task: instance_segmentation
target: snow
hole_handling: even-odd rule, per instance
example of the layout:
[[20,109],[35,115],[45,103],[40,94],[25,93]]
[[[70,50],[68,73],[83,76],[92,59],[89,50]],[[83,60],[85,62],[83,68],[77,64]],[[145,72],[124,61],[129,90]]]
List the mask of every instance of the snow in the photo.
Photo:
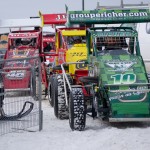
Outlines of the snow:
[[48,100],[44,100],[42,101],[44,117],[43,122],[43,131],[32,130],[26,131],[21,131],[5,134],[0,137],[0,150],[93,150],[135,150],[133,149],[140,150],[149,150],[150,144],[149,136],[150,130],[150,122],[144,123],[121,123],[111,124],[107,122],[103,122],[99,119],[94,119],[88,116],[87,115],[86,127],[85,131],[79,132],[81,131],[72,131],[69,126],[69,120],[60,120],[55,117],[53,112],[53,108],[49,104]]

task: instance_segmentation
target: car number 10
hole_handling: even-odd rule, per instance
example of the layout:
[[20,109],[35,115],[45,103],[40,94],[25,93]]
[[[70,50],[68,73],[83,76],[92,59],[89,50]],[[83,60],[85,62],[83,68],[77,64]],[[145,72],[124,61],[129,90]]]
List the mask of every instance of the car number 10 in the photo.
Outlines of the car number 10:
[[111,78],[113,78],[114,82],[114,84],[130,84],[135,83],[136,79],[136,75],[131,73],[126,73],[128,74],[120,74],[112,75]]

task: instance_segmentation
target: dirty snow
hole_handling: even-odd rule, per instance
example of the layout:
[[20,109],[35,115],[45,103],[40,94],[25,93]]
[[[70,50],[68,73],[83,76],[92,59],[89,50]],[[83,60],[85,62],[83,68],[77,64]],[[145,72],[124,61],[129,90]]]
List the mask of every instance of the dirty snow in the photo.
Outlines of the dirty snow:
[[53,109],[49,104],[48,100],[44,100],[43,103],[44,118],[43,121],[43,130],[39,132],[39,131],[33,129],[28,131],[21,131],[5,134],[0,137],[0,150],[93,150],[135,150],[133,149],[140,150],[150,150],[150,123],[120,123],[112,124],[105,122],[103,122],[98,119],[93,120],[91,117],[87,116],[86,128],[85,131],[80,132],[78,131],[73,131],[70,129],[68,120],[59,120],[54,116]]

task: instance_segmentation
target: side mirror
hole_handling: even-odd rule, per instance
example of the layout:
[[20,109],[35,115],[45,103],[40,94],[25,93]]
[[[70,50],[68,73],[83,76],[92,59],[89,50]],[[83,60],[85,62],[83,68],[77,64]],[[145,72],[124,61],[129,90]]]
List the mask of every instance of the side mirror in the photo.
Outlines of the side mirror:
[[147,34],[150,34],[150,23],[146,23],[146,30]]

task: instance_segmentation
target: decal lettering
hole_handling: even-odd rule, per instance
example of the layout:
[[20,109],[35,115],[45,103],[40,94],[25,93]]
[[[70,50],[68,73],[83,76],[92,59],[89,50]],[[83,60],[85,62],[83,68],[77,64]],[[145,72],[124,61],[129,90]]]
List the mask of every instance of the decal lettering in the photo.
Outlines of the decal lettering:
[[84,56],[86,56],[86,54],[82,52],[73,52],[75,53],[71,53],[69,54],[73,56],[71,57],[77,56],[81,56],[79,57]]
[[25,71],[19,70],[21,71],[11,71],[7,74],[7,78],[11,78],[9,79],[14,78],[18,78],[22,79],[25,75]]
[[130,84],[135,83],[136,79],[136,75],[131,73],[126,73],[128,74],[120,74],[112,75],[111,78],[113,78],[114,82],[114,84]]
[[[137,90],[137,92],[124,92],[117,94],[119,93],[115,93],[118,95],[112,96],[108,99],[111,101],[111,100],[120,99],[127,98],[131,96],[141,96],[139,95],[144,94],[146,93],[141,91],[147,89],[147,87],[145,86],[139,86],[141,87],[133,88],[129,88],[129,90]],[[138,90],[139,90],[139,91],[138,92]]]

